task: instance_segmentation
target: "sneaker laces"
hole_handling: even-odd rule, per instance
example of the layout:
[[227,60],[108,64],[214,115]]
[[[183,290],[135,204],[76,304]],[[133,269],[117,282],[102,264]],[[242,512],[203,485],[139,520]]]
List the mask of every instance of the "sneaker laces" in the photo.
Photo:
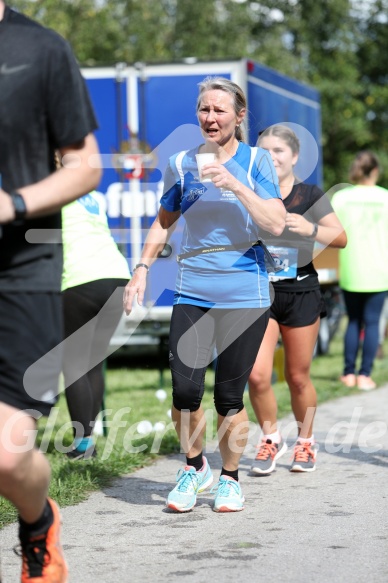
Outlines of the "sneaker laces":
[[315,457],[314,452],[312,449],[312,445],[309,441],[308,443],[297,443],[294,448],[294,461],[299,462],[308,462],[309,456],[310,456],[314,459]]
[[178,492],[188,492],[191,488],[194,492],[198,484],[198,477],[195,472],[192,472],[186,468],[182,469],[182,468],[177,472],[176,479],[177,483],[178,481],[177,488]]
[[13,549],[16,555],[22,557],[24,565],[28,570],[29,577],[40,576],[42,568],[49,562],[49,555],[46,544],[47,533],[28,539],[24,540]]
[[219,481],[210,491],[211,494],[217,491],[217,495],[219,495],[222,497],[227,497],[231,494],[231,490],[234,489],[236,494],[239,495],[240,493],[240,489],[239,484],[236,480],[232,479],[225,479],[227,480]]
[[255,459],[258,460],[267,460],[269,456],[273,459],[276,454],[278,449],[275,444],[273,444],[271,440],[267,438],[267,441],[263,440],[260,445],[256,446],[259,451],[258,452]]

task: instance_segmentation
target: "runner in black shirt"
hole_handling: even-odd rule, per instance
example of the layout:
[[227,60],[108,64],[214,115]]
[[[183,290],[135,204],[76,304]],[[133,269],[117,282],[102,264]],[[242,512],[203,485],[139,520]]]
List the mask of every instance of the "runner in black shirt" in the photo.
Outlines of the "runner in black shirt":
[[[99,155],[93,132],[97,126],[85,85],[74,57],[67,43],[58,35],[10,9],[0,0],[0,322],[0,494],[14,504],[19,514],[23,566],[21,583],[40,581],[67,582],[67,569],[59,541],[59,512],[55,503],[47,497],[51,469],[43,454],[30,445],[28,437],[36,428],[36,419],[49,413],[55,402],[61,363],[59,351],[54,349],[62,340],[60,289],[62,265],[61,246],[51,241],[61,226],[60,207],[97,187],[101,171],[89,165],[89,156]],[[56,172],[55,151],[62,156],[63,167]]]
[[280,189],[287,212],[285,229],[281,237],[263,236],[281,270],[269,277],[273,280],[274,300],[271,306],[269,323],[249,380],[250,399],[263,433],[263,437],[251,469],[254,474],[268,474],[274,470],[277,459],[286,452],[287,446],[277,429],[277,401],[271,385],[274,354],[280,333],[285,353],[285,375],[291,394],[291,404],[298,427],[298,438],[295,445],[291,471],[311,471],[315,470],[316,448],[313,432],[313,420],[316,408],[316,392],[310,377],[310,367],[320,325],[320,317],[326,315],[317,275],[312,262],[314,242],[318,241],[326,246],[341,247],[346,246],[346,235],[327,198],[318,187],[297,182],[293,169],[299,157],[299,139],[288,126],[276,125],[267,129],[259,138],[259,145],[270,151],[279,180]]

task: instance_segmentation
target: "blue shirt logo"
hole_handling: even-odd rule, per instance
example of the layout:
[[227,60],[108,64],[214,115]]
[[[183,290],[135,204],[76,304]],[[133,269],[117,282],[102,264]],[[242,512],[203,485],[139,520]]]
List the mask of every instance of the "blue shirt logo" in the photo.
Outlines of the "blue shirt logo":
[[92,196],[89,194],[87,194],[77,200],[88,212],[95,215],[99,215],[100,214],[100,210],[98,201]]

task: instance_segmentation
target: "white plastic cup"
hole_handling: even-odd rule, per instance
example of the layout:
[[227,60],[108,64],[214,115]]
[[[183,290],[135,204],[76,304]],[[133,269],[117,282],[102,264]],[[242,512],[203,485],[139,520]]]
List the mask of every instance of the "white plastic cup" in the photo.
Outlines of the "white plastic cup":
[[196,154],[196,159],[198,168],[199,176],[201,182],[212,182],[212,179],[214,175],[205,175],[207,176],[202,178],[202,167],[207,164],[214,162],[215,158],[215,154],[213,153],[203,153],[199,154]]

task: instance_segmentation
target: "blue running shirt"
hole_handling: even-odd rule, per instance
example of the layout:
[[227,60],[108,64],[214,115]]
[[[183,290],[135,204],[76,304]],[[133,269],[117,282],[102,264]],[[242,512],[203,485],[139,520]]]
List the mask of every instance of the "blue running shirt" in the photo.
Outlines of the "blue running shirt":
[[[164,193],[160,201],[163,208],[168,211],[181,211],[185,221],[181,245],[180,254],[197,249],[246,243],[245,249],[207,253],[184,259],[179,262],[174,300],[174,304],[189,304],[203,307],[228,309],[245,308],[264,308],[270,305],[268,278],[264,262],[264,252],[259,246],[253,249],[249,246],[258,239],[260,229],[253,221],[247,210],[232,191],[216,188],[211,182],[202,184],[199,180],[195,156],[198,152],[198,148],[185,152],[181,152],[171,157],[165,174]],[[236,155],[223,165],[241,182],[254,190],[263,199],[280,198],[277,176],[269,153],[261,148],[252,148],[240,141]]]

